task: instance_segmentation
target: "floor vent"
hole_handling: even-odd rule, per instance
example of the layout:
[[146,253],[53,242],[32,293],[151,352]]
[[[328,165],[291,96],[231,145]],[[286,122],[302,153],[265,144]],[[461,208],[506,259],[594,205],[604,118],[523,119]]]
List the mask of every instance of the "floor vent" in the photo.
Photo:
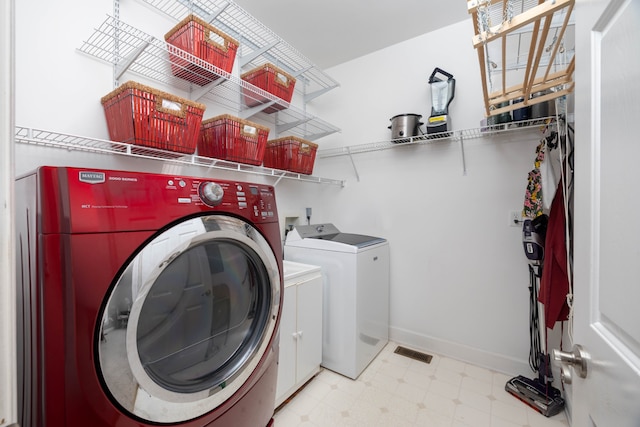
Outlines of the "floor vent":
[[432,355],[427,354],[423,353],[403,347],[399,346],[394,350],[394,353],[404,356],[426,363],[430,363],[433,357]]

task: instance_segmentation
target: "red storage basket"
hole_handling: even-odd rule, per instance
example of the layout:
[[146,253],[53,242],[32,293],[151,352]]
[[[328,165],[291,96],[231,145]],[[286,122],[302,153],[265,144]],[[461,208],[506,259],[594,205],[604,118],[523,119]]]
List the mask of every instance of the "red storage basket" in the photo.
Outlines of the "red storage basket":
[[267,144],[264,157],[264,166],[277,169],[310,175],[313,169],[318,145],[303,139],[292,136],[289,136],[268,141]]
[[226,114],[203,121],[201,127],[198,140],[198,155],[253,165],[262,165],[266,144],[270,128],[239,118]]
[[169,51],[172,73],[176,76],[199,85],[205,85],[217,79],[218,75],[200,65],[186,59],[170,46],[176,47],[228,73],[232,71],[239,43],[234,39],[205,21],[193,15],[189,15],[165,35],[165,40],[169,45]]
[[112,141],[127,143],[147,147],[189,154],[194,154],[205,105],[181,98],[135,82],[130,81],[123,84],[101,99],[104,109],[110,137]]
[[[296,82],[295,78],[272,64],[267,63],[241,75],[241,79],[289,103],[291,101]],[[271,100],[243,86],[243,94],[244,102],[247,107],[252,107],[272,101]],[[274,104],[263,110],[267,113],[272,113],[286,108],[284,105]]]

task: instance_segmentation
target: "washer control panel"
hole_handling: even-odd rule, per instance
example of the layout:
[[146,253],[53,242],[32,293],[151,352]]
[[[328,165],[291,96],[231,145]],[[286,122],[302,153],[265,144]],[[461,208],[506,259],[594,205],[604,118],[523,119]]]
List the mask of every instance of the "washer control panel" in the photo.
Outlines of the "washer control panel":
[[234,211],[243,211],[245,215],[249,215],[253,218],[259,220],[267,220],[277,218],[277,212],[275,206],[275,196],[273,187],[268,185],[256,184],[242,182],[224,181],[214,181],[193,179],[191,183],[192,195],[191,193],[190,203],[201,204],[209,208],[217,208]]
[[221,185],[214,182],[201,182],[198,188],[198,193],[202,202],[208,206],[213,207],[219,205],[222,201],[224,195],[224,191]]
[[94,169],[42,167],[39,173],[48,177],[47,186],[41,190],[49,194],[52,201],[42,216],[47,218],[42,230],[48,233],[92,232],[96,230],[131,230],[154,229],[162,227],[172,220],[199,213],[220,212],[239,216],[258,223],[277,222],[278,218],[274,186],[266,184],[173,175]]

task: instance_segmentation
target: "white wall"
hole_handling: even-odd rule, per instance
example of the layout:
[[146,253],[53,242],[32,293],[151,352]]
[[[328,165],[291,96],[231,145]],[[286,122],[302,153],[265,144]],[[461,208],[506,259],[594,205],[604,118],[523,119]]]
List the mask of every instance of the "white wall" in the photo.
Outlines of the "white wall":
[[[446,142],[354,155],[360,178],[358,182],[348,157],[317,159],[314,175],[348,180],[345,188],[281,180],[276,189],[282,225],[285,216],[299,216],[301,224],[306,222],[304,207],[313,207],[312,222],[333,222],[343,231],[387,237],[391,246],[391,334],[394,339],[421,348],[444,353],[510,373],[527,373],[528,341],[528,273],[521,247],[520,229],[507,226],[508,211],[521,208],[527,173],[531,169],[539,136],[535,131],[504,138],[486,137],[465,141],[466,176],[463,172],[461,151],[458,142]],[[366,143],[390,138],[389,119],[399,113],[418,113],[428,118],[430,107],[429,76],[436,65],[456,76],[456,95],[450,110],[454,129],[476,128],[483,114],[477,55],[471,45],[472,25],[468,20],[327,70],[343,86],[313,101],[309,108],[320,117],[341,128],[343,132],[319,140],[320,148]],[[17,3],[17,91],[16,124],[100,138],[108,136],[99,98],[112,90],[112,68],[76,51],[111,10],[112,2],[104,0],[88,2],[80,0],[26,0]],[[16,169],[19,174],[42,164],[71,165],[204,175],[270,182],[267,178],[173,166],[156,162],[20,145],[16,146]],[[122,20],[161,38],[172,23],[137,2],[123,2]],[[214,116],[215,105],[204,116]]]
[[[395,340],[423,348],[442,352],[511,373],[528,373],[528,271],[521,245],[521,229],[508,226],[508,210],[521,210],[528,171],[533,167],[534,153],[541,134],[535,130],[503,136],[464,140],[466,171],[464,175],[460,143],[452,141],[353,155],[360,182],[347,156],[317,160],[315,174],[347,178],[347,185],[343,190],[319,189],[320,199],[311,203],[315,222],[333,222],[344,231],[384,236],[389,239],[391,247],[391,335]],[[342,128],[342,133],[320,140],[320,148],[389,140],[389,118],[402,113],[419,113],[428,118],[431,105],[428,77],[436,66],[456,77],[456,94],[449,110],[454,129],[477,128],[484,114],[477,55],[471,44],[473,29],[470,19],[330,69],[330,73],[342,86],[313,102],[313,112]]]

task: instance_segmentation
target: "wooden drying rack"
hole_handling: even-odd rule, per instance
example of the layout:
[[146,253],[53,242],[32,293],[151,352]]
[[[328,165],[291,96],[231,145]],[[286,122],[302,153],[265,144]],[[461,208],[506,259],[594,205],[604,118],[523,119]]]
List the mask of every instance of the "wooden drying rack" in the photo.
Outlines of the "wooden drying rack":
[[[566,13],[556,39],[562,40],[572,12],[575,0],[557,0],[549,1],[539,0],[537,5],[488,29],[480,28],[478,13],[487,13],[492,0],[467,0],[468,12],[472,15],[474,28],[473,46],[477,49],[482,81],[482,87],[485,103],[485,113],[487,117],[505,113],[525,106],[548,101],[572,92],[574,88],[573,75],[575,67],[575,55],[564,69],[551,73],[561,43],[557,42],[553,43],[553,51],[543,74],[538,72],[542,55],[548,43],[547,39],[554,14]],[[506,62],[507,58],[506,39],[509,34],[530,24],[534,24],[522,83],[506,88]],[[501,79],[503,89],[490,93],[487,84],[487,44],[492,42],[501,43],[502,63]],[[509,0],[493,0],[493,5],[502,4],[503,15],[506,15]],[[550,91],[541,96],[531,98],[531,93],[542,92],[554,87],[556,91]],[[523,103],[515,103],[509,102],[523,97]],[[505,107],[503,103],[509,103]]]

